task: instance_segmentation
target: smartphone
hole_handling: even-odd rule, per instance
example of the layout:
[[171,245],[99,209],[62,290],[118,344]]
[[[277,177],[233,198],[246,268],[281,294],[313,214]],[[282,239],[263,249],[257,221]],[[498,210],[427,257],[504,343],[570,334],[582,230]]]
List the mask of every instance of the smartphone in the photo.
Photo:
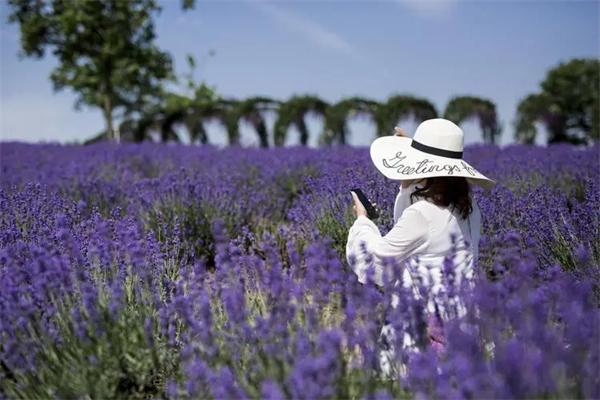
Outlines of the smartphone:
[[379,217],[379,215],[376,209],[364,194],[360,188],[353,188],[355,189],[351,189],[351,192],[357,193],[356,194],[359,200],[363,205],[367,211],[367,215],[369,219],[375,219]]

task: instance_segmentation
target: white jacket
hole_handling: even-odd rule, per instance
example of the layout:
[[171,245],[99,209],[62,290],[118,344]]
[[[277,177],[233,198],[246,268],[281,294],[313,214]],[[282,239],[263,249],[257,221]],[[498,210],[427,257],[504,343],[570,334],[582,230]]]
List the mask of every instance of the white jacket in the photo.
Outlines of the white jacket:
[[[454,264],[457,284],[464,277],[470,278],[478,255],[478,245],[480,236],[481,214],[476,202],[472,199],[473,211],[467,219],[463,219],[450,209],[438,206],[424,199],[418,199],[411,205],[410,195],[420,184],[414,183],[406,188],[401,187],[394,204],[394,227],[383,237],[375,223],[365,216],[359,216],[350,228],[346,248],[347,261],[352,265],[350,258],[354,257],[353,269],[361,283],[366,283],[368,265],[365,260],[366,255],[360,250],[360,241],[365,243],[367,252],[371,255],[374,266],[373,282],[383,287],[384,268],[382,264],[382,257],[392,257],[401,262],[405,262],[406,267],[403,273],[403,279],[405,286],[413,287],[414,280],[420,277],[426,285],[432,284],[434,295],[441,289],[444,258],[452,253],[452,234],[456,241]],[[433,305],[430,301],[427,308],[433,313]]]

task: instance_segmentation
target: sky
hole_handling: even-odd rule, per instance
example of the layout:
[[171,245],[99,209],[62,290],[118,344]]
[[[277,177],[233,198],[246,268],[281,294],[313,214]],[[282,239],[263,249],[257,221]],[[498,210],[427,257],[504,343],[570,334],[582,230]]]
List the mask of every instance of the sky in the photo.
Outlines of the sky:
[[[264,1],[238,0],[198,1],[194,10],[182,11],[179,0],[161,0],[162,12],[155,18],[158,46],[172,55],[177,73],[187,73],[186,54],[192,54],[198,63],[195,78],[215,88],[224,97],[242,98],[259,95],[284,100],[295,94],[314,94],[332,103],[349,96],[359,96],[384,101],[392,94],[409,94],[429,99],[441,114],[450,98],[459,95],[479,96],[495,102],[503,129],[500,144],[513,143],[513,126],[518,102],[528,94],[535,93],[548,70],[574,57],[600,57],[600,1],[460,1],[456,0],[354,1]],[[57,64],[50,51],[43,60],[19,59],[19,26],[6,23],[9,10],[5,0],[0,0],[0,141],[82,142],[105,127],[101,112],[93,108],[74,109],[75,94],[69,90],[54,92],[48,76]],[[367,145],[374,139],[374,127],[368,119],[356,119],[350,122],[349,144]],[[467,144],[481,141],[481,134],[475,121],[461,123]],[[209,141],[224,144],[225,132],[214,123],[209,127]],[[317,117],[309,119],[311,143],[315,144],[323,124]],[[242,140],[245,145],[257,145],[257,139],[250,127],[243,125]],[[418,123],[408,120],[400,125],[412,135]],[[291,129],[287,144],[297,144],[298,133]],[[537,143],[545,143],[545,132],[541,129]],[[272,123],[274,116],[270,115],[267,122]]]

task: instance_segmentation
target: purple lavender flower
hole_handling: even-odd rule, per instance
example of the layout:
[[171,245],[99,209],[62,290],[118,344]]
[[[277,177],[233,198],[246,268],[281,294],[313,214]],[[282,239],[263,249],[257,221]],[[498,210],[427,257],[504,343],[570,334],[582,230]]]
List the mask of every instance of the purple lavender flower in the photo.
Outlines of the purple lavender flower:
[[[44,370],[61,370],[49,353],[57,346],[67,350],[56,354],[78,354],[81,349],[68,346],[91,346],[120,321],[130,321],[132,338],[143,332],[131,354],[156,354],[147,364],[161,369],[169,398],[317,398],[348,397],[349,390],[363,398],[396,398],[401,392],[419,398],[600,397],[600,367],[598,293],[600,253],[600,190],[598,146],[583,148],[567,146],[473,146],[465,149],[465,157],[500,183],[489,193],[473,188],[483,217],[483,235],[472,285],[463,285],[449,256],[443,268],[444,290],[434,295],[425,281],[416,280],[415,289],[402,286],[404,265],[390,265],[383,288],[360,284],[342,256],[348,229],[353,220],[346,188],[360,184],[383,209],[378,228],[385,234],[392,226],[392,205],[397,188],[372,167],[367,149],[338,148],[219,149],[208,146],[141,144],[73,146],[2,143],[3,171],[0,180],[0,380]],[[383,383],[377,378],[384,323],[397,333],[389,340],[398,370],[394,381]],[[98,364],[84,356],[85,366],[69,373],[93,372],[116,354],[106,354]],[[56,379],[38,383],[49,393],[61,393]],[[433,316],[440,318],[437,332],[431,322]],[[443,342],[442,352],[435,349],[436,338]],[[418,346],[407,346],[408,335]],[[435,304],[433,315],[426,305]]]

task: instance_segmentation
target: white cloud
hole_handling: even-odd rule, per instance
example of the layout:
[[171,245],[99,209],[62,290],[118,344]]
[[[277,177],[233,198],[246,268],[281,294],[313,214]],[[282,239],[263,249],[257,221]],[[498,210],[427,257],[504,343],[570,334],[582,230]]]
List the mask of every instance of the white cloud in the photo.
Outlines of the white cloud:
[[272,19],[286,28],[302,36],[306,39],[321,47],[354,56],[358,54],[358,50],[351,44],[338,34],[312,21],[278,7],[272,4],[260,1],[253,1],[247,0],[247,2],[261,11]]
[[417,14],[427,18],[438,19],[444,18],[450,16],[458,2],[458,0],[395,0],[402,5]]

